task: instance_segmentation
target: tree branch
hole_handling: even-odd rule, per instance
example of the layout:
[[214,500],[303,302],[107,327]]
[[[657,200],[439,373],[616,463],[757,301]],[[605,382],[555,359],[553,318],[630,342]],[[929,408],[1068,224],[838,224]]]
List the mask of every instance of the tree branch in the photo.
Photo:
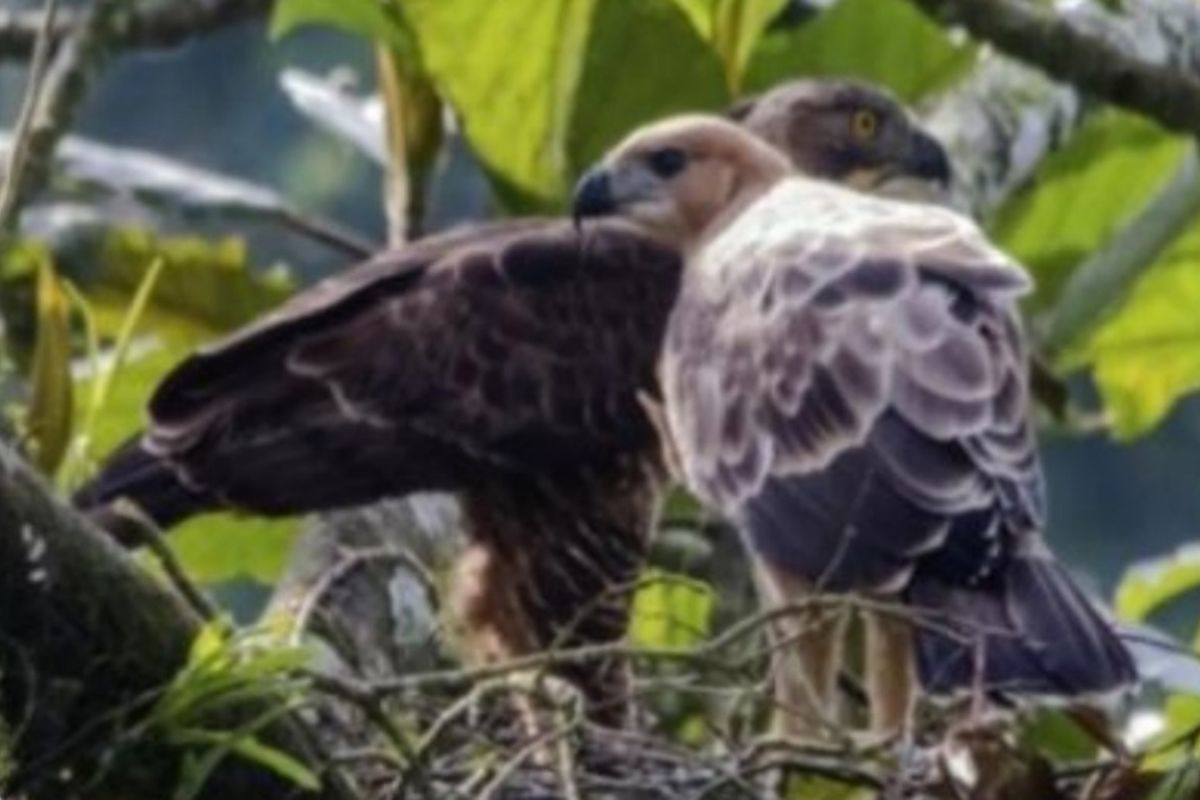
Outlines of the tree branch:
[[36,96],[19,139],[13,143],[18,168],[6,177],[4,208],[5,219],[0,221],[0,230],[9,226],[25,203],[44,186],[49,176],[56,147],[70,125],[95,76],[103,67],[108,55],[107,39],[112,33],[115,21],[124,3],[120,0],[95,0],[61,44],[48,71],[36,88]]
[[[0,717],[12,733],[11,747],[16,768],[0,785],[0,794],[47,798],[69,795],[68,788],[89,778],[89,769],[97,766],[93,748],[136,720],[185,663],[201,621],[179,597],[151,576],[108,538],[55,498],[51,489],[4,442],[0,442],[0,643]],[[228,759],[204,787],[203,798],[291,797],[297,789],[270,771],[240,759]],[[179,754],[164,749],[161,762],[139,764],[137,769],[116,770],[107,777],[116,797],[155,797],[176,780]],[[310,747],[299,738],[293,722],[285,720],[263,735],[309,762]],[[250,718],[263,709],[246,708]]]
[[[135,7],[125,11],[117,18],[111,45],[115,49],[148,48],[170,48],[229,26],[264,16],[272,7],[272,0],[189,0],[185,2],[156,3],[150,8],[140,10]],[[21,11],[0,11],[0,60],[29,60],[35,46],[40,15]],[[77,25],[83,12],[62,13],[52,30],[53,37],[56,42],[65,38]]]
[[924,12],[942,23],[961,24],[976,37],[994,44],[999,49],[1108,102],[1140,112],[1156,120],[1168,129],[1193,134],[1200,134],[1200,78],[1169,66],[1153,63],[1100,36],[1085,32],[1069,16],[1028,3],[1011,0],[911,0]]

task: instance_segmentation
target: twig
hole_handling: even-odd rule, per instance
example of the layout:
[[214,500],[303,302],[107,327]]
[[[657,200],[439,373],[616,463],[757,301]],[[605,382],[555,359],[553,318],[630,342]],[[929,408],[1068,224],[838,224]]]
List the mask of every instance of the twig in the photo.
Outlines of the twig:
[[55,149],[88,92],[91,83],[106,62],[109,52],[108,39],[112,34],[124,0],[94,0],[87,10],[75,18],[77,22],[60,46],[40,85],[37,101],[30,111],[30,119],[21,140],[13,147],[18,153],[20,168],[6,177],[4,217],[0,219],[0,231],[19,213],[21,206],[44,186],[49,175]]
[[[113,48],[164,48],[176,46],[196,37],[206,35],[229,26],[264,16],[272,6],[272,0],[189,0],[184,2],[144,4],[140,7],[132,7],[123,14],[112,42]],[[0,59],[26,60],[30,57],[36,45],[37,21],[31,13],[16,11],[0,11]],[[51,29],[54,41],[64,39],[76,26],[84,12],[75,11],[63,15]]]
[[976,37],[991,43],[1004,52],[1040,68],[1056,79],[1066,81],[1087,92],[1114,104],[1145,114],[1172,130],[1200,135],[1200,79],[1173,67],[1156,65],[1134,56],[1098,37],[1084,32],[1056,11],[1035,4],[1010,0],[910,0],[936,21],[962,24]]
[[0,239],[14,231],[19,217],[19,187],[26,167],[30,133],[36,110],[40,102],[52,47],[52,31],[57,15],[57,0],[47,0],[28,72],[27,86],[14,130],[12,143],[0,181]]
[[122,532],[136,537],[135,545],[147,547],[163,569],[173,587],[202,620],[211,621],[218,618],[220,612],[203,591],[194,583],[165,540],[162,533],[150,518],[132,502],[122,498],[114,504],[113,510],[128,525],[122,527]]

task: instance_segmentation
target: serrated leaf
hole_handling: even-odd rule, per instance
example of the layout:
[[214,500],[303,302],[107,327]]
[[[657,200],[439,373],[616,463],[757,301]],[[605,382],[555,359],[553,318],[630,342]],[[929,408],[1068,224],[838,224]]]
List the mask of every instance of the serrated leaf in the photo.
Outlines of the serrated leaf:
[[762,39],[750,60],[745,80],[746,89],[759,92],[782,81],[805,76],[837,76],[854,77],[888,86],[901,97],[910,101],[943,87],[973,63],[975,52],[973,44],[952,42],[942,28],[928,19],[907,0],[842,0],[796,28],[776,30]]
[[1200,587],[1200,545],[1189,545],[1181,548],[1169,556],[1140,562],[1127,569],[1118,586],[1114,602],[1116,613],[1123,619],[1134,622],[1144,621],[1149,615],[1171,601]]
[[1065,148],[1042,162],[1030,186],[1000,208],[991,230],[998,243],[1031,270],[1036,280],[1036,292],[1031,305],[1036,309],[1052,305],[1069,273],[1090,254],[1104,245],[1124,223],[1137,214],[1179,163],[1185,152],[1187,140],[1167,134],[1140,116],[1109,109],[1091,117]]

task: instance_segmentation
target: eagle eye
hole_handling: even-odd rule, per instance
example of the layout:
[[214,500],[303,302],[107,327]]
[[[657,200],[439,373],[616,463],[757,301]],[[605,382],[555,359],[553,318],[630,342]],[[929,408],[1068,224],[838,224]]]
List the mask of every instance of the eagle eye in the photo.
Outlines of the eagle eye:
[[674,176],[683,170],[687,161],[686,153],[678,148],[671,147],[651,151],[647,157],[647,162],[650,168],[658,177],[666,179]]
[[874,111],[867,109],[857,109],[851,117],[851,131],[855,138],[861,142],[868,142],[874,139],[878,131],[879,125],[878,115]]

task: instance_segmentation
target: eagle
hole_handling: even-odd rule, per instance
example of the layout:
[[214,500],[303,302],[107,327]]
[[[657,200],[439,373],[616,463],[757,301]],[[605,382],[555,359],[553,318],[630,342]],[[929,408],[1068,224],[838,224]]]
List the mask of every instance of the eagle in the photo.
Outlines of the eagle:
[[775,671],[782,733],[819,739],[837,719],[834,691],[844,617],[812,602],[812,595],[853,595],[866,609],[865,674],[874,732],[907,731],[917,685],[934,694],[976,689],[985,694],[1075,696],[1111,691],[1136,680],[1129,652],[1047,546],[1043,482],[1030,406],[1026,347],[1016,300],[1031,287],[1026,271],[991,244],[972,221],[947,208],[875,197],[795,172],[779,151],[724,119],[699,115],[666,120],[633,133],[582,178],[574,197],[578,217],[628,219],[686,254],[679,295],[667,326],[658,367],[663,420],[672,460],[684,483],[706,504],[735,522],[752,554],[768,600],[809,609],[785,622],[778,638],[803,669]]
[[[260,515],[289,515],[347,507],[421,491],[451,492],[461,503],[469,545],[456,568],[455,610],[469,656],[478,661],[500,660],[549,648],[620,640],[628,626],[631,587],[640,573],[667,481],[657,432],[641,401],[658,395],[655,367],[667,320],[677,294],[682,260],[674,245],[620,219],[596,224],[581,241],[570,219],[537,218],[491,222],[435,235],[391,251],[308,289],[252,325],[190,355],[164,378],[149,399],[147,428],[109,458],[95,478],[75,494],[75,502],[118,536],[124,526],[114,501],[128,498],[163,529],[201,512],[225,508]],[[795,81],[732,109],[729,116],[776,145],[807,173],[875,189],[947,183],[950,171],[944,150],[886,93],[855,82]],[[591,662],[563,666],[562,675],[580,687],[593,720],[617,725],[624,719],[627,676],[621,663]],[[669,157],[652,167],[663,175],[675,168]]]

